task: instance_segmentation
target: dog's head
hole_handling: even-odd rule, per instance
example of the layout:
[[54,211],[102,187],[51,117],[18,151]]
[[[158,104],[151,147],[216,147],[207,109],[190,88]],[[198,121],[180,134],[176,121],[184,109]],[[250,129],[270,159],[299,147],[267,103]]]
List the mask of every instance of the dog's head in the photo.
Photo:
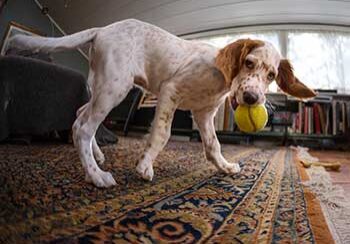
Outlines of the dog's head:
[[282,58],[272,44],[259,40],[241,39],[228,45],[220,50],[216,58],[216,67],[224,74],[226,85],[230,87],[232,102],[235,103],[248,105],[263,104],[265,101],[265,93],[270,83],[276,80],[277,84],[283,91],[293,96],[300,98],[310,98],[316,95],[314,91],[303,84],[294,76],[293,69],[288,60]]

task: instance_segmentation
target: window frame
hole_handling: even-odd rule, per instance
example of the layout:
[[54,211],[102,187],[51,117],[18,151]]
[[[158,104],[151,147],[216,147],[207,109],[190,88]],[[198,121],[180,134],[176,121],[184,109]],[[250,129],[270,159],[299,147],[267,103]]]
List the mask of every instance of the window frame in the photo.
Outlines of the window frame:
[[264,31],[282,31],[280,32],[287,31],[336,31],[350,33],[350,26],[335,25],[321,24],[300,24],[270,24],[241,26],[235,27],[231,27],[213,30],[204,31],[192,33],[187,34],[179,35],[179,37],[190,40],[193,39],[204,38],[231,34],[244,33]]
[[[283,57],[287,57],[288,49],[288,36],[289,32],[297,31],[304,32],[322,32],[322,31],[343,33],[349,36],[350,32],[350,26],[335,25],[321,24],[270,24],[268,25],[261,25],[243,26],[226,28],[206,31],[181,35],[180,37],[188,40],[209,38],[230,35],[245,34],[257,32],[276,32],[279,40],[280,46],[280,52]],[[347,86],[344,86],[345,91]],[[344,78],[343,82],[346,82]]]

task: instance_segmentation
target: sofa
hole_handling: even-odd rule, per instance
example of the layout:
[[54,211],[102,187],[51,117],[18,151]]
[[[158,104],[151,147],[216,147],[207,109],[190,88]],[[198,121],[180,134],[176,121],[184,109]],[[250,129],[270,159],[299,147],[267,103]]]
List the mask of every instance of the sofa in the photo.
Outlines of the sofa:
[[[84,76],[78,72],[62,66],[49,62],[51,60],[45,56],[39,57],[29,57],[14,55],[0,56],[0,141],[7,140],[14,137],[23,136],[30,137],[38,135],[44,135],[53,132],[57,132],[62,138],[66,140],[76,117],[76,110],[89,100],[89,94]],[[105,128],[100,127],[96,135],[96,140],[102,144],[117,142],[116,136]]]

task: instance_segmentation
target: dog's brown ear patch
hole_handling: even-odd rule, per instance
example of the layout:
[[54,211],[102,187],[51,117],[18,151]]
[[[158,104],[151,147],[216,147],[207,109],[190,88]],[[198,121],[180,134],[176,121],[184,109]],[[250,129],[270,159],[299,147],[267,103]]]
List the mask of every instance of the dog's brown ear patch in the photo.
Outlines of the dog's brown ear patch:
[[247,39],[240,39],[226,46],[220,50],[216,58],[216,65],[219,70],[223,73],[227,85],[230,86],[234,77],[238,74],[240,70],[244,63],[246,57],[252,50],[256,48],[264,45],[263,41]]
[[278,71],[278,75],[276,79],[276,81],[279,87],[285,92],[295,97],[302,98],[311,98],[317,95],[315,91],[309,88],[301,82],[300,82],[298,78],[296,78],[294,74],[292,65],[290,63],[287,59],[282,59],[279,66]]

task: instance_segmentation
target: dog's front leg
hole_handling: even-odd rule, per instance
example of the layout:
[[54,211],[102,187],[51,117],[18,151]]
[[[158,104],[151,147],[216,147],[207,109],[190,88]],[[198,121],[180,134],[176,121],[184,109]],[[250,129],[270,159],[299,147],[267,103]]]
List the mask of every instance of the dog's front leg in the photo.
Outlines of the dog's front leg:
[[215,114],[215,110],[213,111],[202,111],[196,112],[192,111],[193,117],[198,126],[205,151],[206,159],[211,162],[220,170],[228,174],[236,173],[240,171],[240,166],[236,163],[228,163],[226,159],[222,156],[221,152],[221,148],[215,132],[214,119]]
[[171,86],[167,86],[162,88],[159,96],[154,120],[152,124],[151,132],[146,148],[145,152],[142,158],[137,165],[136,170],[145,180],[152,180],[154,174],[153,169],[153,162],[156,157],[166,144],[170,136],[171,132],[171,126],[174,113],[179,103],[180,98],[177,94],[175,89]]

